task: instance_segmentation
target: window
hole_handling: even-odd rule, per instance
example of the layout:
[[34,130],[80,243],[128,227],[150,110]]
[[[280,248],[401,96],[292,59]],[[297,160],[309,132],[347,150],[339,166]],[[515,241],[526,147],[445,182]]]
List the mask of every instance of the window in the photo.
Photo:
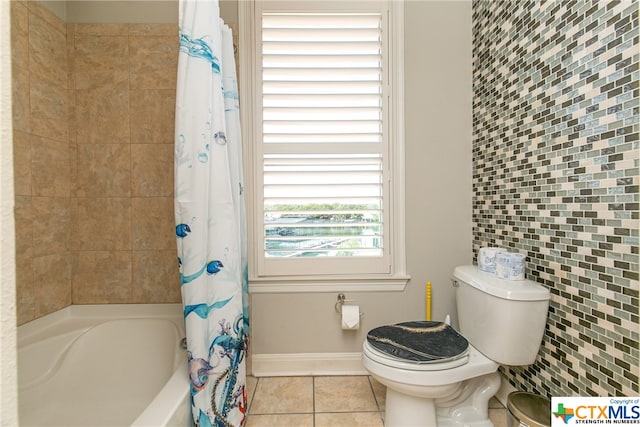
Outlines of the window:
[[403,153],[402,128],[401,43],[400,30],[391,31],[401,18],[401,2],[265,1],[239,2],[242,33],[240,40],[241,109],[247,158],[250,255],[250,280],[252,291],[267,284],[303,285],[308,291],[338,283],[344,291],[347,284],[361,290],[363,283],[378,286],[383,283],[402,287],[406,281],[404,274],[404,254],[402,157]]

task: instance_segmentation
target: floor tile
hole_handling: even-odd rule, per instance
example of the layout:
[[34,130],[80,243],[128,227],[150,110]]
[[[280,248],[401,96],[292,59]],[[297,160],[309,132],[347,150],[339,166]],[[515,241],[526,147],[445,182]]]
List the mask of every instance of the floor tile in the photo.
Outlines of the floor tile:
[[317,413],[324,412],[350,412],[379,411],[367,376],[334,376],[332,377],[315,377],[314,390],[315,396],[315,410]]
[[313,427],[314,423],[313,414],[281,414],[279,415],[249,415],[246,423],[246,427]]
[[503,409],[489,409],[489,418],[493,423],[495,427],[507,427],[507,413],[506,409],[502,408]]
[[313,413],[313,377],[267,377],[259,379],[250,409],[250,414],[300,414]]
[[252,400],[254,396],[258,380],[257,378],[247,374],[246,383],[247,404],[250,407]]
[[369,378],[379,410],[384,412],[385,408],[386,398],[386,386],[385,386],[370,376]]
[[494,395],[489,401],[489,408],[494,409],[495,409],[499,408],[504,409],[504,407],[496,397]]
[[[383,427],[386,396],[386,387],[371,377],[365,376],[278,377],[256,378],[248,375],[247,382],[247,393],[250,404],[246,427]],[[507,411],[497,399],[493,398],[489,403],[489,417],[495,427],[507,427],[508,423]]]
[[315,416],[315,427],[352,427],[356,426],[361,427],[383,427],[382,418],[378,412],[348,412],[344,413],[317,413]]

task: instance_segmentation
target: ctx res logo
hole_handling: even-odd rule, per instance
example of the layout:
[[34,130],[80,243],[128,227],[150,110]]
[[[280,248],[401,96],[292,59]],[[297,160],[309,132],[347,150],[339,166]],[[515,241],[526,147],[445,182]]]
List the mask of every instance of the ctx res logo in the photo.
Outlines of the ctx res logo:
[[565,424],[574,416],[578,419],[607,419],[608,406],[584,405],[578,406],[575,408],[565,408],[563,403],[559,403],[556,412],[553,412],[553,415],[563,420]]
[[551,402],[552,416],[552,426],[558,427],[563,425],[590,424],[629,425],[627,424],[640,425],[640,397],[552,397]]
[[560,418],[566,424],[568,424],[569,420],[575,416],[573,408],[565,408],[563,403],[559,403],[557,406],[557,411],[552,413],[556,418]]

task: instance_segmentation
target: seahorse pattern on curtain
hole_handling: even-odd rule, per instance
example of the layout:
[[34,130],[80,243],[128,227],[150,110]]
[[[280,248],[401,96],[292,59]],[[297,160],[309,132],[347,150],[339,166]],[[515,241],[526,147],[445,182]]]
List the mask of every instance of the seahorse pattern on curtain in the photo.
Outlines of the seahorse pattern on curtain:
[[193,420],[197,426],[244,426],[246,407],[246,360],[249,332],[246,233],[246,221],[242,190],[242,157],[237,84],[231,31],[220,18],[218,1],[179,0],[180,47],[176,104],[175,163],[175,210],[180,284],[184,308]]

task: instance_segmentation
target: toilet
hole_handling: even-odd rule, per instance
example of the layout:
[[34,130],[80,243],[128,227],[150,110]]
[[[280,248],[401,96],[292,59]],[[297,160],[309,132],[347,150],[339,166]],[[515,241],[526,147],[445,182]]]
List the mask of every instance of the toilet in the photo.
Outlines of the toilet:
[[548,289],[530,280],[505,280],[471,265],[455,267],[452,282],[455,291],[459,328],[458,332],[444,322],[406,322],[374,328],[368,333],[363,345],[362,362],[371,376],[387,387],[385,418],[385,427],[460,427],[464,426],[493,427],[488,417],[488,403],[500,387],[500,376],[497,370],[500,365],[521,366],[534,364],[545,328],[550,295]]

